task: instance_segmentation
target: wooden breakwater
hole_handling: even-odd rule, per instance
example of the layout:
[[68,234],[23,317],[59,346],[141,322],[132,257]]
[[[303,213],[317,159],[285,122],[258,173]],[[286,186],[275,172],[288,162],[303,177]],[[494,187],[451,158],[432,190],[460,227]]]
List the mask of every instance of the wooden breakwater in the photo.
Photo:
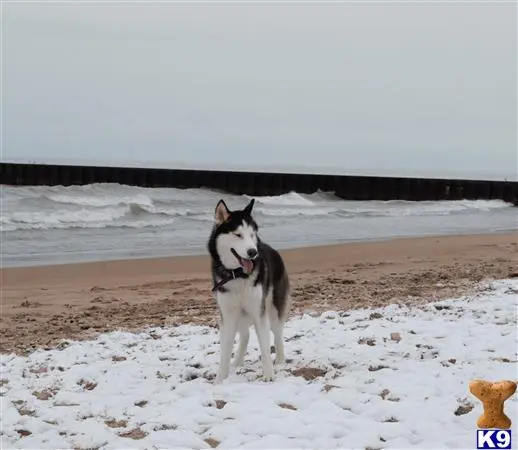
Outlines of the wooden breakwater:
[[486,199],[498,199],[518,205],[518,181],[505,181],[388,177],[278,173],[142,168],[6,163],[0,163],[0,184],[13,185],[81,185],[95,183],[116,183],[147,187],[204,188],[216,189],[236,194],[261,195],[277,195],[288,192],[311,193],[318,191],[334,192],[339,198],[355,200],[409,200],[414,201],[435,200]]

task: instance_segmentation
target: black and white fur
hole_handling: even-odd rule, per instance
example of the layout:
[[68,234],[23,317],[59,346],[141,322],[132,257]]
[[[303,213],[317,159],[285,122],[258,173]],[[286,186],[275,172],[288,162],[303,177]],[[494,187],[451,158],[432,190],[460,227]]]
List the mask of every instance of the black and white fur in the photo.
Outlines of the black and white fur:
[[239,346],[232,365],[237,368],[243,364],[249,340],[249,328],[254,325],[260,349],[264,381],[273,381],[274,372],[270,349],[270,329],[274,334],[275,364],[285,363],[283,329],[290,303],[290,289],[288,275],[283,261],[279,253],[259,238],[257,224],[252,216],[254,199],[242,210],[230,211],[224,201],[220,200],[215,209],[215,222],[208,243],[208,249],[211,259],[212,278],[214,283],[214,294],[220,310],[220,364],[216,382],[222,382],[229,374],[231,355],[236,334],[239,333]]

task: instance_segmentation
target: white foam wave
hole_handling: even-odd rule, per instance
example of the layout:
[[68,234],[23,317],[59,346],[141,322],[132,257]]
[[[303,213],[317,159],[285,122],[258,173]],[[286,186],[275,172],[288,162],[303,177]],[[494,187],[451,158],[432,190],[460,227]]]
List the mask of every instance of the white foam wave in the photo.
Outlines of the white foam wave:
[[353,205],[356,202],[347,202],[352,206],[343,208],[339,211],[348,215],[389,217],[408,216],[439,215],[448,215],[463,212],[474,211],[487,212],[496,209],[509,208],[511,204],[498,200],[461,200],[457,201],[428,201],[420,202],[398,201],[376,202],[361,202],[359,206]]
[[211,224],[214,220],[214,218],[213,214],[208,213],[202,214],[204,213],[200,214],[195,214],[187,215],[187,218],[197,221],[206,222],[211,222]]
[[244,196],[250,199],[253,198],[259,203],[265,205],[293,206],[313,206],[316,204],[314,202],[295,192],[291,192],[276,196],[258,196],[254,197],[250,196]]
[[102,210],[98,211],[89,209],[82,209],[77,211],[63,210],[48,212],[14,212],[6,214],[1,218],[2,222],[23,223],[33,225],[43,224],[50,225],[73,223],[93,223],[111,221],[122,217],[127,213],[123,208],[117,209]]
[[170,225],[174,223],[175,219],[172,218],[168,219],[143,220],[118,222],[60,222],[50,223],[43,221],[35,224],[19,223],[0,223],[0,231],[5,232],[23,230],[40,230],[63,229],[90,229],[113,228],[137,228],[158,227],[162,227]]
[[174,222],[175,218],[163,218],[151,217],[148,219],[134,219],[130,216],[135,214],[135,208],[130,205],[127,207],[122,207],[98,209],[83,208],[78,210],[72,210],[38,211],[34,212],[20,211],[8,212],[4,213],[0,219],[0,231],[30,230],[42,230],[76,228],[90,228],[123,227],[139,228],[153,226],[155,227],[168,225]]
[[391,217],[410,216],[447,215],[465,212],[488,212],[492,210],[512,207],[509,203],[498,200],[476,200],[413,202],[409,201],[359,201],[329,200],[329,196],[325,201],[302,205],[298,208],[293,205],[285,205],[282,209],[273,200],[273,196],[271,203],[258,206],[257,211],[266,216],[316,216],[337,215],[343,217]]
[[145,207],[153,207],[153,201],[147,196],[142,194],[138,194],[133,196],[97,196],[89,195],[91,196],[69,195],[48,195],[47,198],[52,201],[58,203],[68,204],[89,207],[103,207],[136,204]]
[[512,206],[500,200],[473,200],[416,202],[402,201],[353,201],[343,200],[330,193],[320,192],[309,195],[291,192],[277,196],[241,196],[223,195],[209,190],[195,189],[144,188],[109,184],[64,187],[60,186],[6,187],[2,189],[3,214],[0,220],[0,230],[5,231],[62,228],[83,228],[168,226],[176,219],[208,223],[213,221],[213,210],[216,200],[221,197],[228,199],[230,206],[237,200],[256,198],[256,214],[267,217],[270,224],[274,226],[276,217],[286,219],[293,217],[333,217],[337,218],[376,217],[440,216],[454,214],[487,212]]
[[180,209],[169,207],[170,208],[158,207],[153,204],[145,205],[138,203],[131,203],[128,205],[132,214],[138,215],[143,214],[151,214],[171,216],[173,217],[186,216],[193,214],[194,213],[187,209]]
[[332,208],[324,208],[314,207],[316,208],[298,209],[264,209],[258,210],[262,215],[274,217],[277,216],[287,217],[304,216],[324,216],[338,212],[339,210]]

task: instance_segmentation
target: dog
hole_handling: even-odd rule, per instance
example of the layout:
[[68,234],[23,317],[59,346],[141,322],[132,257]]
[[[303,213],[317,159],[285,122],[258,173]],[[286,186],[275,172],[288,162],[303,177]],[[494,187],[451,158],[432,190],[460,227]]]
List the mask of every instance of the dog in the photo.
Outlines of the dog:
[[249,340],[249,330],[253,324],[257,335],[261,356],[263,381],[274,381],[274,370],[270,350],[270,331],[274,332],[275,364],[285,363],[283,330],[291,301],[289,279],[283,259],[276,250],[261,240],[258,235],[258,226],[251,213],[255,202],[253,198],[243,210],[230,211],[223,199],[218,202],[215,209],[214,223],[207,245],[210,256],[213,286],[212,291],[218,304],[220,316],[220,356],[219,369],[215,382],[220,383],[229,376],[232,350],[236,333],[239,333],[239,345],[232,365],[237,368],[243,365]]

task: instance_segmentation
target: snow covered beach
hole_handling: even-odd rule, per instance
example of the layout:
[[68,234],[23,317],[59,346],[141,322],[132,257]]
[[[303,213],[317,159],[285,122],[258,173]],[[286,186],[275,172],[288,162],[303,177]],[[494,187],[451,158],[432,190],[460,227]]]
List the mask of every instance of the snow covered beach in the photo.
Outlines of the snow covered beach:
[[[286,332],[288,365],[278,369],[275,383],[261,383],[256,339],[253,333],[244,369],[220,385],[214,385],[212,379],[216,370],[219,351],[217,329],[188,325],[150,329],[141,333],[111,332],[89,341],[63,343],[58,349],[47,351],[39,350],[28,356],[3,355],[1,380],[2,418],[1,448],[89,448],[110,449],[133,448],[372,448],[475,448],[476,421],[482,406],[468,391],[468,382],[476,377],[490,380],[517,379],[517,345],[516,318],[518,302],[518,280],[504,280],[490,283],[487,289],[473,296],[427,304],[417,307],[391,306],[295,317],[289,322]],[[514,395],[505,405],[509,417],[518,417],[518,396]],[[513,443],[517,442],[514,424]]]

